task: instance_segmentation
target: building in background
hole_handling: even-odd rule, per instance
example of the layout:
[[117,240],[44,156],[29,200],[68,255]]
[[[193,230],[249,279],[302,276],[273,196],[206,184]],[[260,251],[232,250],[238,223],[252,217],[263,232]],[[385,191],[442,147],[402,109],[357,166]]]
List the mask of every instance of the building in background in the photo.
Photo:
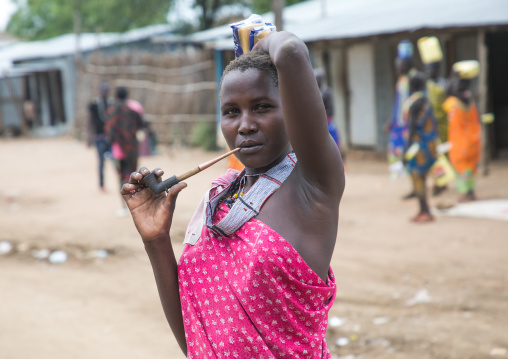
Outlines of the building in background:
[[[488,130],[490,151],[495,157],[502,152],[508,154],[508,55],[508,2],[504,0],[486,0],[481,2],[470,0],[429,0],[422,2],[402,0],[392,0],[388,2],[373,0],[341,1],[310,0],[284,8],[284,28],[302,38],[308,44],[313,65],[326,69],[328,85],[333,88],[337,120],[345,147],[367,149],[384,153],[387,145],[387,135],[383,130],[385,123],[391,118],[396,77],[394,67],[397,42],[407,38],[416,46],[417,38],[433,35],[439,39],[444,53],[443,76],[447,77],[452,64],[457,61],[469,59],[480,60],[482,71],[476,85],[480,111],[495,113],[495,121]],[[233,42],[229,26],[223,26],[191,35],[194,40],[206,43],[216,51],[217,82],[222,74],[221,70],[233,57]],[[273,14],[262,14],[265,21],[273,21]],[[421,62],[417,53],[415,59],[416,67],[422,69]]]
[[[27,131],[27,120],[32,121],[32,132],[36,135],[55,135],[68,133],[74,125],[76,117],[77,79],[79,59],[84,63],[93,52],[114,53],[127,50],[133,51],[142,50],[157,53],[168,51],[166,45],[153,41],[158,36],[171,34],[171,26],[167,25],[154,25],[120,34],[116,33],[82,34],[78,37],[74,34],[68,34],[45,40],[29,42],[11,42],[2,46],[0,53],[0,131],[17,133]],[[33,119],[27,119],[26,109],[32,106],[34,114]]]
[[[475,59],[481,62],[481,73],[475,85],[480,113],[494,113],[495,122],[485,127],[489,146],[486,150],[494,157],[508,154],[508,30],[508,0],[485,0],[481,2],[470,0],[428,0],[424,2],[397,0],[382,2],[374,0],[339,1],[331,0],[310,0],[284,8],[284,27],[304,40],[308,46],[313,66],[325,68],[327,84],[333,89],[336,118],[345,148],[364,149],[385,153],[388,135],[382,130],[392,114],[395,80],[394,62],[398,42],[406,38],[415,44],[420,37],[433,35],[439,39],[444,55],[442,76],[447,77],[453,63],[461,60]],[[70,34],[43,41],[10,45],[0,50],[0,64],[10,62],[10,67],[0,73],[0,123],[22,123],[22,111],[16,110],[26,100],[34,101],[36,111],[35,127],[39,132],[66,133],[76,126],[81,112],[77,105],[76,37]],[[160,103],[159,97],[172,99],[179,96],[192,106],[192,111],[182,112],[179,118],[162,106],[153,117],[155,123],[163,121],[195,121],[197,111],[208,119],[210,115],[210,95],[203,99],[200,94],[218,86],[225,65],[234,58],[232,34],[229,24],[183,37],[174,36],[169,25],[157,25],[120,34],[81,34],[79,49],[84,63],[92,53],[112,53],[142,50],[154,54],[166,53],[179,46],[192,46],[196,51],[213,52],[213,62],[201,58],[201,62],[180,64],[182,71],[189,74],[214,68],[215,80],[206,77],[193,83],[173,81],[176,68],[166,77],[146,80],[153,88],[144,89],[147,100]],[[261,14],[265,20],[274,22],[273,13]],[[217,125],[220,117],[215,93],[215,107]],[[414,66],[421,69],[422,65],[417,53]],[[160,88],[160,96],[150,92]]]

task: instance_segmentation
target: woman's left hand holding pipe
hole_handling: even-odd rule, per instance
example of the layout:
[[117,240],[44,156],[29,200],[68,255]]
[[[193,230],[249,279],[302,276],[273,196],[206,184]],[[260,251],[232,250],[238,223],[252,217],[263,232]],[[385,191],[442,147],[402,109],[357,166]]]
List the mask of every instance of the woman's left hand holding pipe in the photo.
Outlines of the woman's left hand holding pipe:
[[[133,172],[130,177],[128,182],[122,186],[121,193],[131,213],[135,225],[145,244],[152,241],[163,237],[168,236],[171,225],[177,197],[180,191],[186,187],[186,183],[180,183],[170,188],[168,194],[163,193],[157,197],[149,188],[145,187],[140,184],[141,179],[151,173],[146,167],[142,167],[138,172]],[[158,182],[162,181],[163,170],[159,168],[153,170]]]

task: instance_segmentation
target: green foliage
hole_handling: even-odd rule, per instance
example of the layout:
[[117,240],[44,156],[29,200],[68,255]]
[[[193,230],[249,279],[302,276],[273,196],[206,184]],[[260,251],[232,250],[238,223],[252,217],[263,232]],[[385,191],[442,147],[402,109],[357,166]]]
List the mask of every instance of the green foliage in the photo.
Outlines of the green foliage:
[[7,28],[8,32],[21,38],[33,40],[45,39],[74,31],[74,15],[77,14],[81,20],[81,32],[122,32],[132,29],[165,22],[172,0],[85,0],[15,0],[19,10],[12,17]]
[[[176,0],[36,0],[13,0],[18,7],[18,11],[12,16],[7,28],[8,32],[20,38],[30,40],[39,40],[57,36],[75,31],[74,15],[78,14],[81,21],[81,32],[123,32],[132,29],[159,23],[165,23],[168,12]],[[200,30],[207,29],[222,23],[232,22],[232,19],[218,19],[217,15],[224,6],[231,5],[244,5],[252,10],[252,12],[260,14],[271,11],[271,0],[194,0],[193,6],[200,9]],[[195,30],[193,26],[184,22],[176,23],[176,32],[187,34]],[[286,7],[304,0],[285,0]]]
[[180,20],[180,21],[172,23],[172,28],[174,33],[184,35],[188,35],[195,32],[197,30],[196,29],[192,24],[182,20]]
[[[234,20],[229,21],[229,19],[226,20],[217,18],[217,15],[224,6],[231,5],[242,5],[252,10],[252,13],[262,14],[271,11],[271,0],[194,0],[193,6],[200,9],[200,30],[204,30],[223,23],[233,22]],[[295,4],[305,0],[285,0],[285,6],[286,6]]]
[[199,8],[201,13],[200,18],[200,29],[203,30],[208,29],[214,26],[217,19],[216,17],[219,10],[225,6],[234,4],[241,5],[245,4],[245,0],[194,0],[194,7]]
[[216,138],[216,128],[214,123],[206,122],[197,122],[193,127],[191,131],[190,140],[190,146],[200,147],[207,151],[213,151],[217,149]]

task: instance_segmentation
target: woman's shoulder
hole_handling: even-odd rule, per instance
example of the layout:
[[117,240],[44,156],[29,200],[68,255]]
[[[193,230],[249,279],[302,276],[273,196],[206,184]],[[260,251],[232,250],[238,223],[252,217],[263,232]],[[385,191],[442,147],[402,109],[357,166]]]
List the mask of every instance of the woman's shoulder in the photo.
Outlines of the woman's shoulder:
[[428,104],[428,100],[426,97],[422,96],[423,97],[416,98],[412,104],[411,106],[411,110],[414,111],[418,111],[418,112],[424,109],[424,107]]

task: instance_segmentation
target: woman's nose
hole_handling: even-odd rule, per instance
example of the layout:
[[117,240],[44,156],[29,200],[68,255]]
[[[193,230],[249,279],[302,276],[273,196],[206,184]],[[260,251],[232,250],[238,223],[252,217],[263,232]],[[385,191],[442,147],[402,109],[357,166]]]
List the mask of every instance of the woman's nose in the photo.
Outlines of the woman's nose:
[[242,116],[239,128],[238,129],[239,134],[245,135],[250,134],[257,132],[257,125],[256,123],[253,115],[248,113],[243,113]]

